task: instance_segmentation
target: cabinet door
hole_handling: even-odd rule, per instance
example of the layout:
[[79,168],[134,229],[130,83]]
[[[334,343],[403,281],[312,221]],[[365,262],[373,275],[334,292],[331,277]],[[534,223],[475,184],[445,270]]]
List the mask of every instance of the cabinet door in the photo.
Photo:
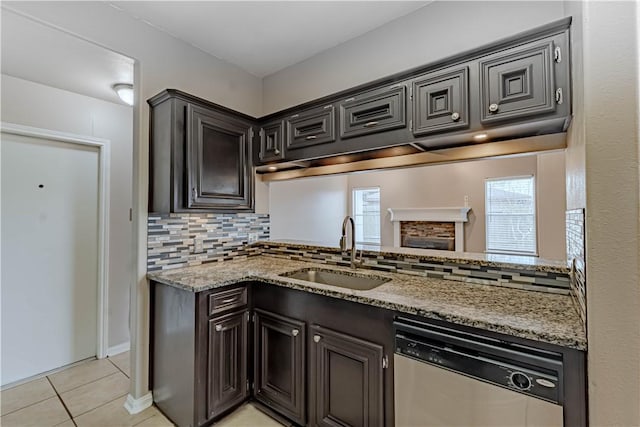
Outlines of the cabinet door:
[[208,359],[207,392],[207,419],[213,417],[248,398],[247,365],[247,337],[248,311],[244,311],[211,319],[208,323]]
[[330,143],[336,141],[335,132],[335,113],[333,105],[327,105],[327,106],[316,108],[293,115],[286,119],[287,125],[287,150],[293,150],[314,145]]
[[285,128],[283,119],[276,122],[264,125],[260,130],[260,151],[259,156],[261,161],[265,161],[280,160],[284,158],[284,138]]
[[254,333],[255,345],[254,393],[256,399],[301,425],[306,424],[305,399],[305,323],[300,321],[261,310],[255,309],[255,329]]
[[340,107],[340,135],[342,139],[375,133],[394,129],[406,127],[406,87],[402,85],[395,85],[388,88],[378,89],[361,94],[341,102]]
[[189,104],[187,108],[187,151],[186,155],[188,191],[187,198],[187,207],[195,209],[237,210],[253,210],[253,176],[251,166],[250,141],[253,135],[252,126],[229,116],[214,112],[204,108]]
[[310,377],[311,403],[310,424],[314,426],[338,426],[371,427],[384,425],[383,386],[383,346],[327,329],[313,324],[311,328],[310,353]]
[[489,123],[554,112],[556,108],[554,72],[554,43],[550,40],[508,50],[489,57],[480,61],[481,95],[481,122]]
[[413,107],[413,135],[419,135],[465,128],[469,126],[468,76],[468,67],[448,71],[429,74],[419,79],[413,83],[414,102]]

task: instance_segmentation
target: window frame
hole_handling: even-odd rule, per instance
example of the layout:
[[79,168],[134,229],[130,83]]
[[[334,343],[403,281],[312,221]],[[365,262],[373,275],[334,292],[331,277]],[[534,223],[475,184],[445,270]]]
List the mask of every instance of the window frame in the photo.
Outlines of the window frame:
[[[492,254],[514,255],[523,256],[539,256],[539,243],[538,210],[536,177],[534,173],[530,175],[520,175],[508,176],[485,178],[484,186],[485,206],[484,212],[485,216],[485,253]],[[531,179],[533,188],[532,190],[533,202],[533,222],[534,230],[533,234],[534,238],[534,248],[533,252],[521,251],[515,251],[506,249],[502,250],[489,250],[488,240],[489,236],[489,220],[490,216],[489,211],[489,204],[487,188],[487,183],[491,181],[502,181],[517,180],[520,179]]]
[[[357,229],[356,215],[355,210],[355,200],[357,191],[370,190],[377,190],[381,200],[381,186],[367,186],[365,187],[351,187],[351,194],[350,215],[354,221],[354,229]],[[381,241],[382,237],[381,233],[382,223],[382,214],[381,201],[379,204],[378,227],[378,232],[379,238],[377,242],[365,241],[362,238],[365,236],[360,236],[356,233],[356,245],[381,246]]]

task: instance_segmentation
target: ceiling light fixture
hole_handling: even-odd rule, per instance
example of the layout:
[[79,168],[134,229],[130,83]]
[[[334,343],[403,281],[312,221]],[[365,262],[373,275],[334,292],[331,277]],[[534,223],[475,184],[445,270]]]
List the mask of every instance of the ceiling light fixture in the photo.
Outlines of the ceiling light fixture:
[[113,89],[117,94],[122,101],[131,106],[134,104],[134,100],[133,85],[126,83],[120,83],[113,85]]
[[486,139],[487,139],[488,135],[485,133],[480,133],[482,134],[477,134],[473,136],[474,139],[478,141],[482,141]]

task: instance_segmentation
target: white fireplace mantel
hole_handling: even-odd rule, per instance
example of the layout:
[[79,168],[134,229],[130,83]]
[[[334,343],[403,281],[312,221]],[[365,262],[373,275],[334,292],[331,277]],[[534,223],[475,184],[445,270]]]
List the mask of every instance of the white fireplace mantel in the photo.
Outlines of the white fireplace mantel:
[[469,207],[446,207],[442,208],[388,208],[390,215],[390,219],[394,227],[394,247],[401,247],[400,222],[405,221],[455,222],[455,252],[464,252],[464,223],[468,221],[468,212],[472,209]]

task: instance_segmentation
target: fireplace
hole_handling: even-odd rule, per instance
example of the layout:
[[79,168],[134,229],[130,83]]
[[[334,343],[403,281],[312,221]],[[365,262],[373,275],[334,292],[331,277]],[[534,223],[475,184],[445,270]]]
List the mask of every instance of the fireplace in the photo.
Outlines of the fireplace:
[[406,247],[464,252],[464,222],[468,221],[469,207],[453,207],[451,208],[388,208],[394,228],[394,247]]

